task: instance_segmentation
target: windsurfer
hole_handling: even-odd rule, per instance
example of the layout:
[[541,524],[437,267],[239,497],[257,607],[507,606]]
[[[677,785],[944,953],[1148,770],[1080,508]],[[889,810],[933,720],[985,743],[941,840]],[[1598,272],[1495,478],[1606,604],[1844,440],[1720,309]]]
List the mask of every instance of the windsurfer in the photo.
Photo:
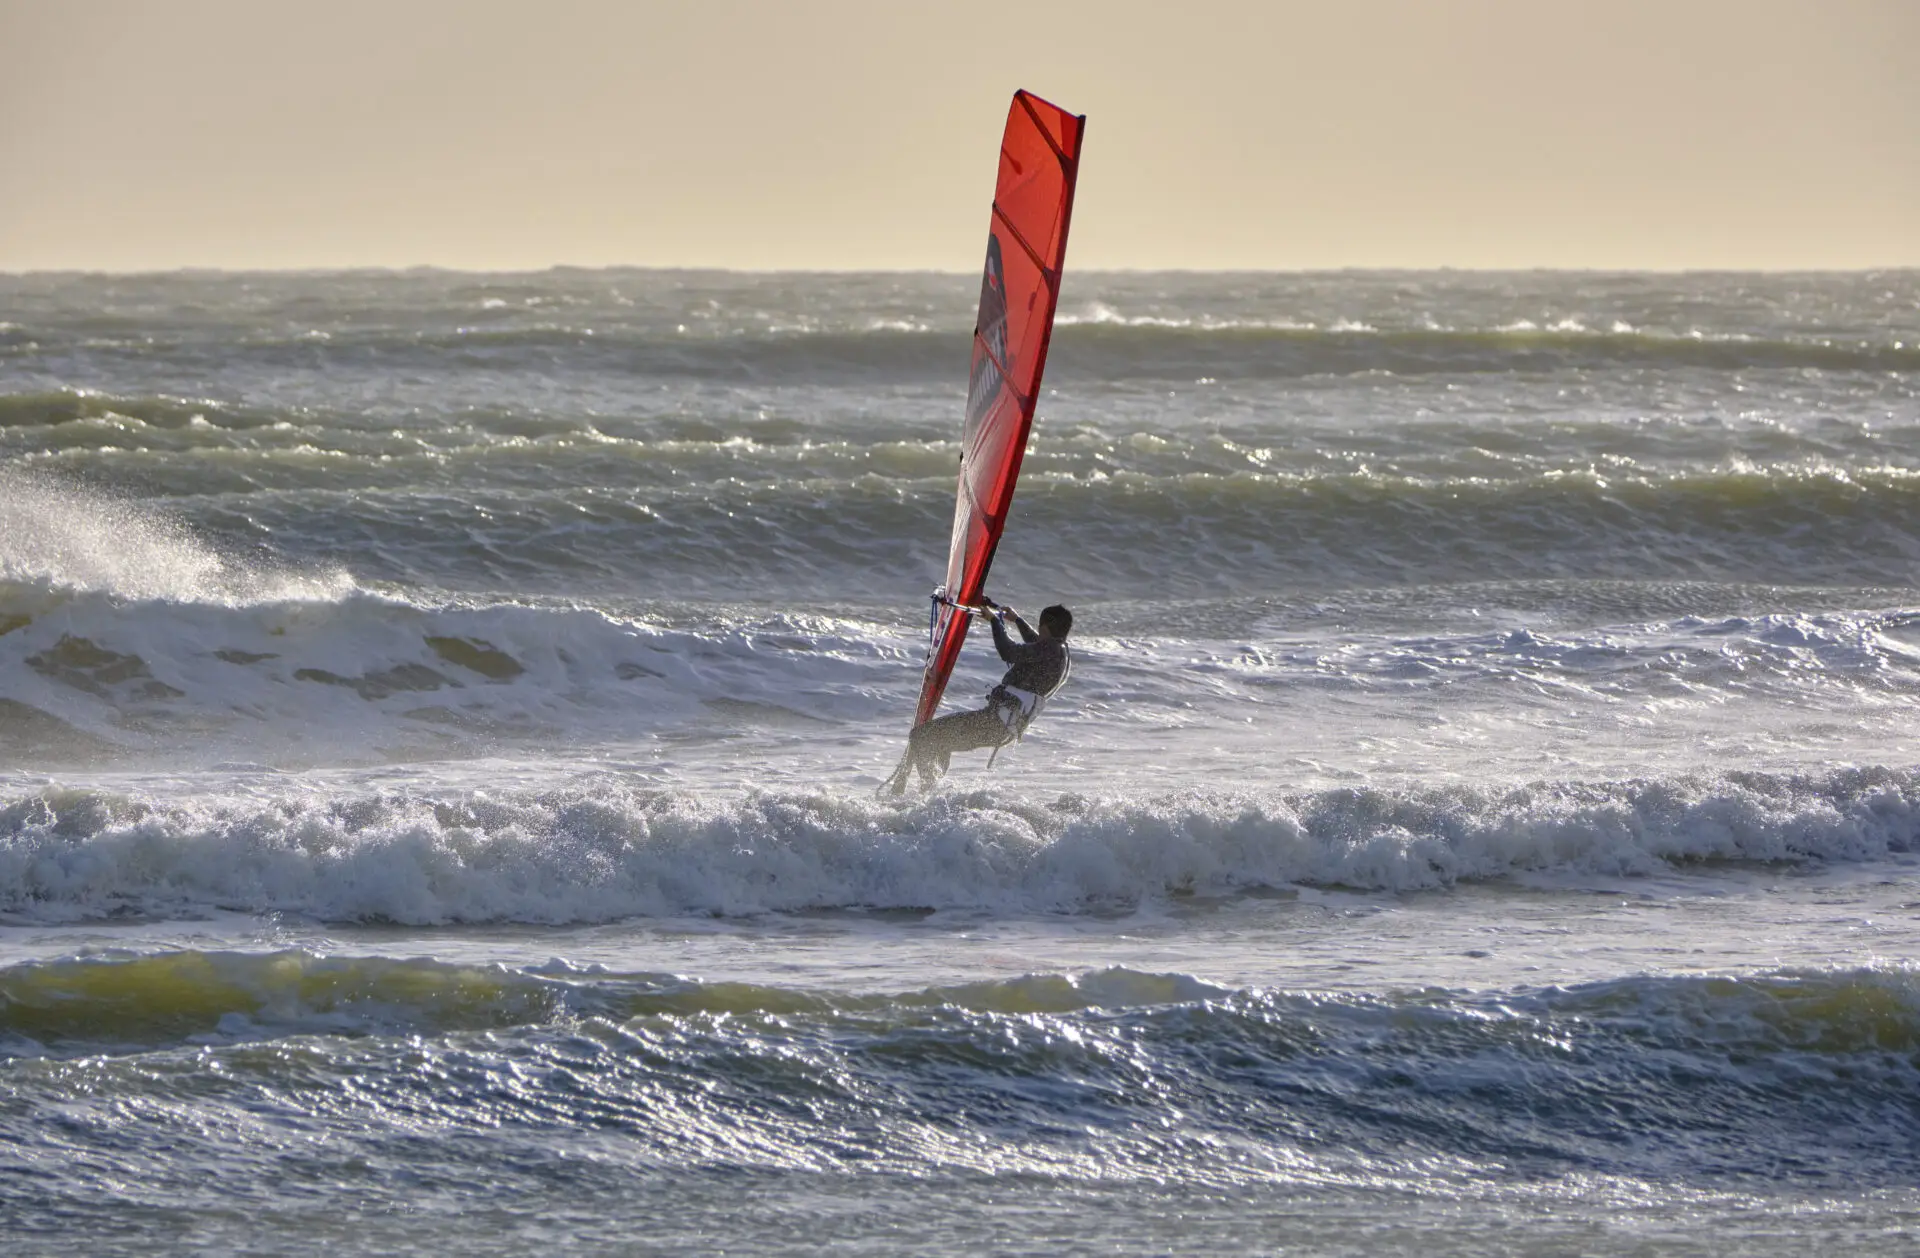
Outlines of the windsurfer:
[[[991,625],[996,651],[1009,666],[1000,684],[989,693],[986,707],[929,720],[913,729],[905,756],[888,784],[893,795],[904,794],[911,770],[917,770],[923,787],[929,787],[946,771],[953,752],[1003,746],[1021,737],[1042,703],[1064,684],[1071,667],[1066,641],[1074,619],[1066,606],[1055,604],[1042,610],[1037,631],[1013,610],[983,598],[982,604],[991,610]],[[1011,617],[1023,641],[1015,643],[1004,625]]]

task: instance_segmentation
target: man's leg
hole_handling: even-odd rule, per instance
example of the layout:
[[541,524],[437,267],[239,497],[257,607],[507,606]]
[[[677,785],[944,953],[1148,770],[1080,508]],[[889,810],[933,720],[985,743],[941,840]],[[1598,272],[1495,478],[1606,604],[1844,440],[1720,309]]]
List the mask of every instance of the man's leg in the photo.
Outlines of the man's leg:
[[[1007,727],[992,707],[939,717],[915,728],[910,736],[907,758],[918,771],[923,785],[930,787],[947,768],[952,753],[997,746],[1006,739]],[[897,778],[896,795],[904,790],[905,765]]]
[[883,785],[881,789],[895,796],[903,795],[913,766],[910,752],[903,756],[892,775]]

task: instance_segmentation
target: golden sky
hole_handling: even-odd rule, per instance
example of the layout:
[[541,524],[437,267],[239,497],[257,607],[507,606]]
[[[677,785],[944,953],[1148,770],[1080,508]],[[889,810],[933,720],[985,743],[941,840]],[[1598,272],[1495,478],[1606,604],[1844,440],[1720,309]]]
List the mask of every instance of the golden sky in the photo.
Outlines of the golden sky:
[[479,0],[0,0],[0,270],[394,266],[533,269],[551,264],[976,270],[1007,97],[1023,86],[1089,117],[1070,262],[1084,268],[1309,268],[1350,266],[1764,268],[1920,265],[1920,0],[1037,0],[1033,3]]

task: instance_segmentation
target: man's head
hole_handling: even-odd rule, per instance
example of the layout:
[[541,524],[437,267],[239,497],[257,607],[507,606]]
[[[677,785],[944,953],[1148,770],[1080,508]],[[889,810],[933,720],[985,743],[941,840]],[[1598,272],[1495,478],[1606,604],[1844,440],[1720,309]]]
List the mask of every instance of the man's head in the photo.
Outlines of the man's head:
[[1041,631],[1055,638],[1064,639],[1069,635],[1073,622],[1072,613],[1063,605],[1055,604],[1047,607],[1040,613],[1038,625]]

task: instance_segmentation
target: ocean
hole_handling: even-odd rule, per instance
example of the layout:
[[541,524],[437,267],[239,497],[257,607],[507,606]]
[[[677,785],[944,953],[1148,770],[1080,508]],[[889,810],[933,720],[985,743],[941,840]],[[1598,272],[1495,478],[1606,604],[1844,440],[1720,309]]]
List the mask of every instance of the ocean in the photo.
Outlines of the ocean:
[[[1021,743],[900,800],[875,796],[900,754],[919,688],[929,590],[944,571],[977,276],[563,270],[0,276],[0,1237],[8,1254],[623,1253],[1614,1255],[1920,1253],[1920,274],[1069,273],[1026,469],[988,590],[1026,612],[1060,600],[1076,613],[1074,677]],[[947,693],[972,704],[999,674],[980,634]]]

